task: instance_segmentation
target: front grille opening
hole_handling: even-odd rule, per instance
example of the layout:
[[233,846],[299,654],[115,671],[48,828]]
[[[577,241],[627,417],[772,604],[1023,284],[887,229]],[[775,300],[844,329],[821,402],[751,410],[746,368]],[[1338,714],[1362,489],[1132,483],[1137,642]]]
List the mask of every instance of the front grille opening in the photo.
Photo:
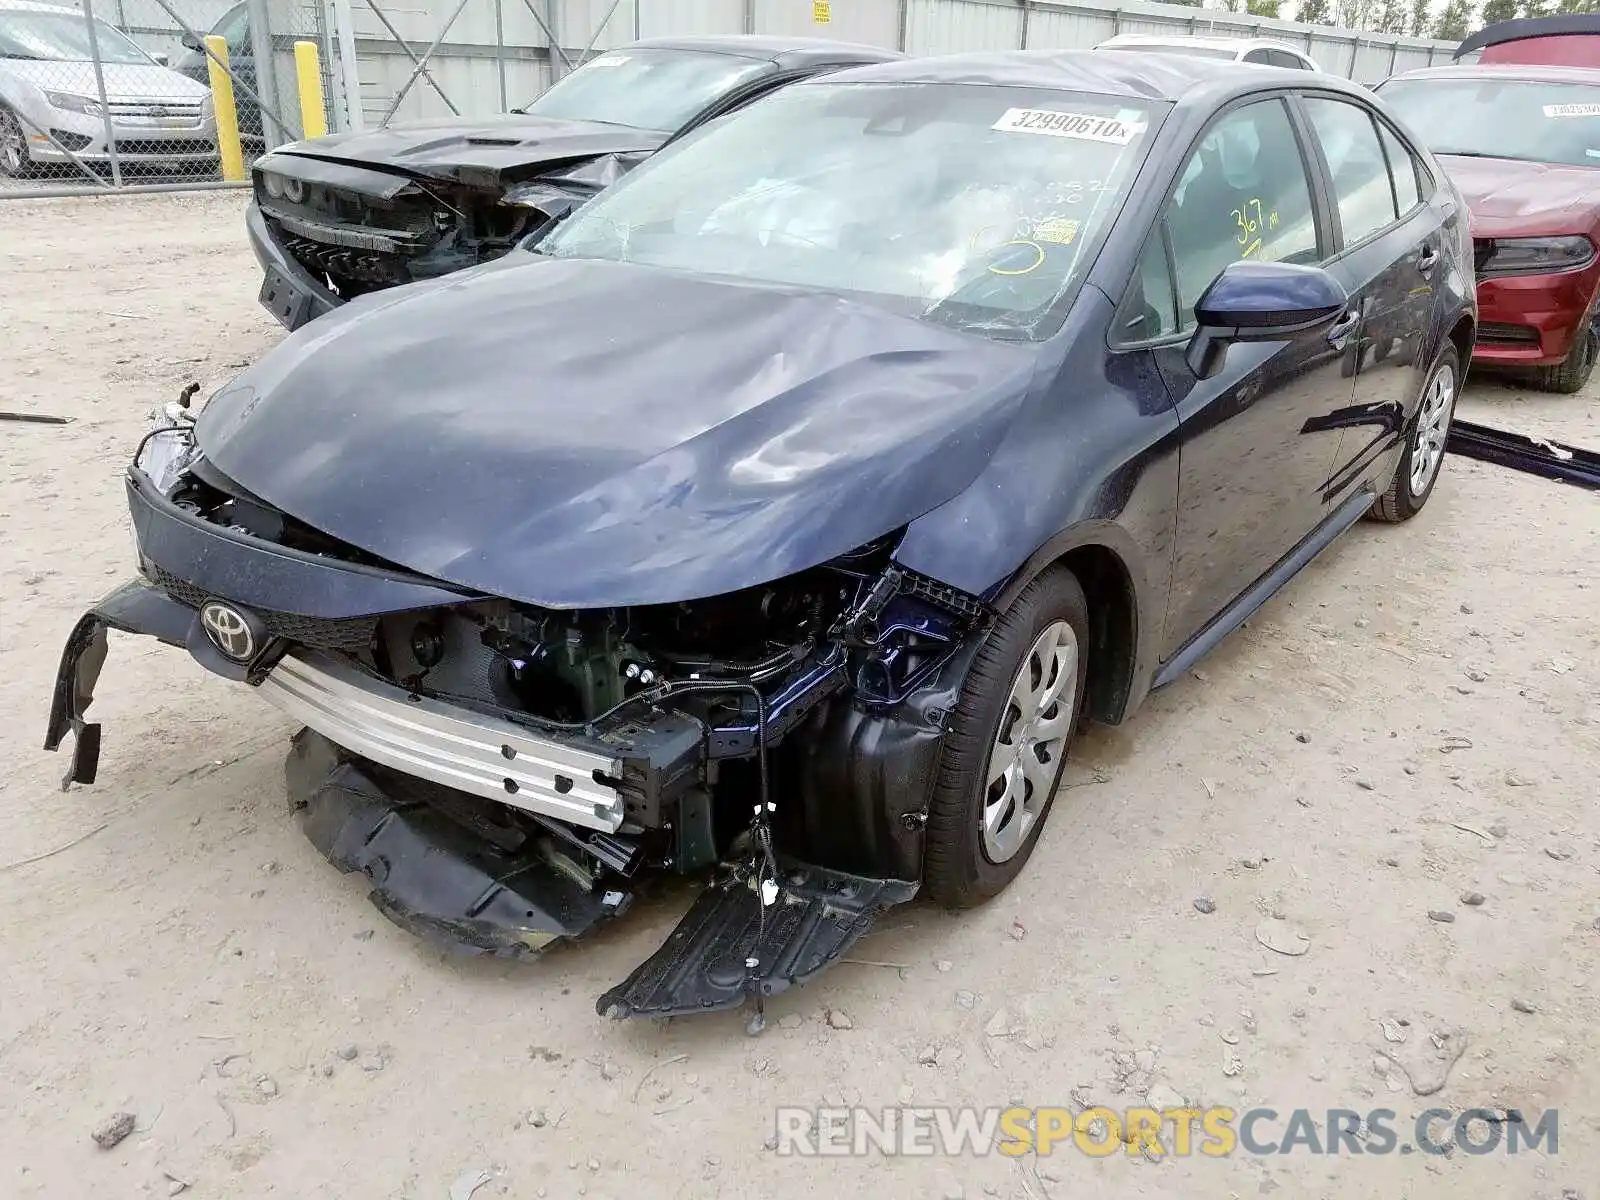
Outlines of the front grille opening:
[[1537,329],[1523,325],[1487,322],[1480,324],[1477,333],[1477,340],[1481,343],[1518,346],[1536,346],[1540,343]]
[[90,136],[51,128],[50,135],[59,145],[69,151],[76,151],[81,150],[88,146],[93,140]]
[[[369,616],[333,619],[315,618],[280,612],[253,610],[262,620],[271,635],[308,647],[325,650],[362,650],[369,647],[377,625],[377,618]],[[154,563],[150,568],[152,581],[176,600],[192,608],[199,608],[211,595],[203,589]]]

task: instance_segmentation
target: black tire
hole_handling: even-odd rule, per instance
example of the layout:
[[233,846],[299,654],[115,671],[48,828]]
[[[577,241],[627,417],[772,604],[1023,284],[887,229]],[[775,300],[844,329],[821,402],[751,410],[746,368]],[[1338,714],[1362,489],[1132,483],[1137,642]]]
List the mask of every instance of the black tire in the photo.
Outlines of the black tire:
[[1373,519],[1387,523],[1398,523],[1409,519],[1422,509],[1432,492],[1442,471],[1444,452],[1441,444],[1439,461],[1419,492],[1414,490],[1413,469],[1419,449],[1427,399],[1443,371],[1449,370],[1453,385],[1440,437],[1447,439],[1462,381],[1458,352],[1448,339],[1424,380],[1416,415],[1406,434],[1405,447],[1387,491],[1376,500],[1368,515]]
[[[994,897],[1015,879],[1027,862],[1043,828],[1083,710],[1089,646],[1089,620],[1086,600],[1077,579],[1065,568],[1052,568],[1030,583],[1008,610],[999,616],[976,653],[951,718],[931,796],[924,865],[924,889],[937,903],[960,908],[975,906]],[[993,745],[1010,710],[1011,688],[1038,638],[1060,620],[1069,625],[1077,641],[1077,674],[1063,743],[1055,757],[1049,792],[1019,848],[1002,862],[993,862],[985,849],[982,830],[987,770]]]
[[24,179],[33,177],[37,172],[37,167],[32,161],[27,149],[27,138],[20,121],[9,108],[0,104],[0,177]]
[[1600,335],[1592,321],[1586,319],[1581,335],[1577,338],[1566,359],[1559,364],[1533,369],[1531,375],[1533,384],[1542,391],[1561,394],[1572,394],[1581,390],[1591,377],[1600,351]]

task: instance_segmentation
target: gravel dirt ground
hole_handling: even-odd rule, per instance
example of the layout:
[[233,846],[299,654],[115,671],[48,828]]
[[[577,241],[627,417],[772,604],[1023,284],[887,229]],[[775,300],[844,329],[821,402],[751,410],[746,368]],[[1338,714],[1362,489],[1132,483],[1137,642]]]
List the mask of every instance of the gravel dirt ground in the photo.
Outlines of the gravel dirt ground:
[[[739,1016],[616,1025],[595,1016],[592,999],[657,946],[694,891],[674,885],[588,945],[525,967],[443,957],[391,926],[303,840],[281,794],[287,721],[178,653],[115,636],[94,713],[106,728],[99,784],[62,793],[63,759],[40,750],[57,651],[79,611],[133,570],[120,475],[151,410],[194,379],[208,391],[281,337],[260,308],[237,193],[0,205],[0,407],[70,415],[70,426],[0,424],[5,573],[0,588],[0,1082],[0,1197],[455,1197],[483,1171],[482,1197],[1165,1197],[1600,1198],[1600,622],[1600,507],[1589,493],[1453,456],[1426,512],[1405,527],[1362,526],[1342,540],[1192,675],[1156,696],[1131,723],[1086,735],[1039,849],[1019,884],[983,910],[953,916],[920,904],[894,914],[840,967],[773,1004],[769,1032],[750,1039]],[[1434,1155],[1106,1156],[786,1159],[767,1149],[777,1105],[1136,1105],[1156,1096],[1282,1113],[1259,1136],[1280,1137],[1290,1109],[1354,1109],[1393,1108],[1403,1143],[1423,1108],[1559,1109],[1559,1151]],[[1600,387],[1567,399],[1477,383],[1461,407],[1479,420],[1600,447]],[[132,1135],[103,1151],[90,1131],[119,1109],[137,1117]],[[1274,954],[1257,930],[1304,934],[1304,954]]]

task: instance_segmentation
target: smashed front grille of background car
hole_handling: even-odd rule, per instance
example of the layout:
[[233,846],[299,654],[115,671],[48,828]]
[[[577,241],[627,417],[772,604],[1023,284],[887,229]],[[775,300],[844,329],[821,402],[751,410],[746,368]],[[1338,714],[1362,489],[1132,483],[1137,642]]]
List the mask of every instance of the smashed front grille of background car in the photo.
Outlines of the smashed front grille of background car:
[[353,190],[258,171],[255,181],[256,200],[273,238],[296,261],[346,299],[374,290],[443,275],[507,254],[516,241],[545,219],[536,209],[503,204],[497,191],[413,180],[388,197],[367,196]]

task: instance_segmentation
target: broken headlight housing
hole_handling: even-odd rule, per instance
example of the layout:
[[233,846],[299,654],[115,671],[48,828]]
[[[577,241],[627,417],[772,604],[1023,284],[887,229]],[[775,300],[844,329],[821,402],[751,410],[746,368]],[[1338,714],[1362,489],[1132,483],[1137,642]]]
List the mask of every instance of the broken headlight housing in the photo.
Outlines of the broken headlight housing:
[[168,495],[199,453],[193,434],[194,416],[187,408],[174,402],[166,405],[157,417],[155,425],[141,441],[135,453],[133,467],[148,478],[159,494]]
[[1595,248],[1588,238],[1580,235],[1567,236],[1493,239],[1489,244],[1488,251],[1478,266],[1478,276],[1485,277],[1543,274],[1575,269],[1585,266],[1593,259]]

